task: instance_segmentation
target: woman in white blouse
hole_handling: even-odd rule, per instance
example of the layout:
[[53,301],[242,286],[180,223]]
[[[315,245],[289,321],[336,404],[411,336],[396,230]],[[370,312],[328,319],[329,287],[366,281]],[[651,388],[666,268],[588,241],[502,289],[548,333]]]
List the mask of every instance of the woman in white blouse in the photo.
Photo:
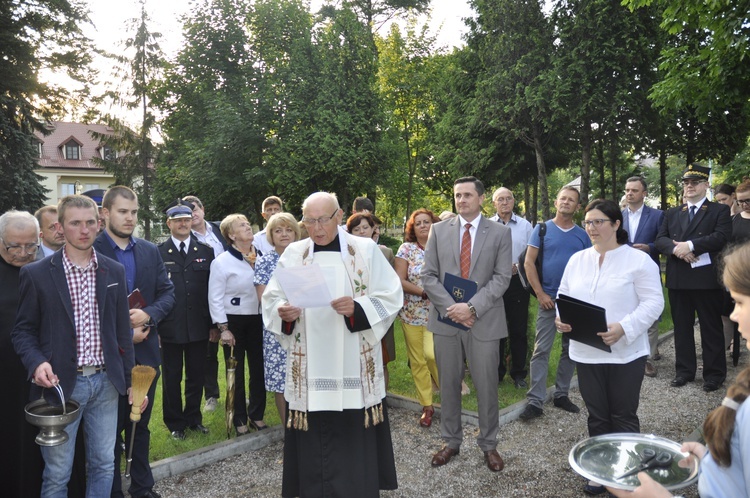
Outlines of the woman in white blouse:
[[[252,244],[253,240],[252,228],[246,217],[241,214],[231,214],[221,222],[220,229],[223,236],[231,244],[230,248],[214,260],[211,264],[209,282],[209,306],[213,321],[217,324],[221,332],[221,343],[224,347],[225,360],[229,358],[232,346],[234,346],[234,355],[237,360],[234,411],[234,424],[238,436],[250,432],[248,427],[258,430],[266,429],[267,425],[263,421],[266,404],[266,393],[264,384],[263,339],[263,324],[259,309],[258,297],[253,284],[256,253]],[[249,404],[245,405],[244,364],[246,356],[250,374],[249,387]]]
[[[580,391],[588,410],[588,428],[590,436],[620,432],[641,432],[637,412],[646,359],[649,355],[648,328],[659,316],[664,306],[659,269],[647,253],[627,245],[628,234],[622,227],[622,213],[615,202],[608,200],[595,200],[588,205],[583,224],[594,246],[573,255],[566,266],[558,292],[602,307],[606,309],[607,329],[597,334],[605,344],[611,347],[611,353],[574,341],[570,343],[569,355],[577,364]],[[590,481],[583,490],[589,495],[605,494],[606,488]],[[572,328],[557,317],[555,321],[559,332],[570,332]]]

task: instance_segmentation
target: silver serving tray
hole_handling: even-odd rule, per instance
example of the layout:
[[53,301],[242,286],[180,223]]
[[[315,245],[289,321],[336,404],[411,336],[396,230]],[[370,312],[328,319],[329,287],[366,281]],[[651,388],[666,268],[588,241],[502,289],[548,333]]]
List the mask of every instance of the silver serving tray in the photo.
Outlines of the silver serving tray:
[[624,433],[614,433],[589,438],[579,442],[570,450],[569,461],[572,468],[579,474],[588,479],[604,485],[620,489],[633,490],[640,485],[637,475],[616,479],[641,463],[641,453],[644,448],[651,448],[658,452],[665,451],[672,454],[673,460],[668,468],[647,470],[649,476],[669,490],[676,490],[693,484],[699,476],[700,460],[694,455],[680,452],[681,444],[650,434]]

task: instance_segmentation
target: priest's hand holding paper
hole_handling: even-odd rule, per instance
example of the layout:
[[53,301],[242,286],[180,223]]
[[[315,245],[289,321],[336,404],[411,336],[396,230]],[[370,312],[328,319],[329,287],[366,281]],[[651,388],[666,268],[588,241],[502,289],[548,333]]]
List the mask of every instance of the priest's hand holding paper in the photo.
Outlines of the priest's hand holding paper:
[[288,302],[278,307],[278,313],[281,319],[286,322],[292,322],[296,320],[301,316],[302,308],[297,307],[293,306]]
[[355,306],[353,298],[349,296],[345,296],[340,298],[335,299],[330,303],[332,308],[339,314],[344,316],[349,317],[353,315],[355,310]]
[[611,346],[621,339],[625,334],[623,327],[618,323],[609,323],[607,332],[599,332],[597,335],[601,337],[603,341],[606,345]]

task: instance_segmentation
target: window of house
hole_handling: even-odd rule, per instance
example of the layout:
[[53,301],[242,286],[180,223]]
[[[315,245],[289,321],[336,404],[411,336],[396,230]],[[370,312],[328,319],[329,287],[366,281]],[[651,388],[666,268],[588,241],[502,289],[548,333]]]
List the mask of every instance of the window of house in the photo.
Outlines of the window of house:
[[84,187],[84,191],[94,190],[95,189],[100,189],[99,184],[85,184]]
[[72,140],[65,144],[65,158],[69,160],[80,160],[80,147],[78,143]]
[[69,195],[73,195],[76,193],[75,190],[75,183],[62,183],[60,186],[60,197],[63,197]]
[[43,154],[43,145],[41,142],[37,142],[37,149],[38,157],[41,158]]
[[109,161],[111,161],[117,158],[117,153],[112,147],[104,145],[101,149],[101,153],[102,159]]

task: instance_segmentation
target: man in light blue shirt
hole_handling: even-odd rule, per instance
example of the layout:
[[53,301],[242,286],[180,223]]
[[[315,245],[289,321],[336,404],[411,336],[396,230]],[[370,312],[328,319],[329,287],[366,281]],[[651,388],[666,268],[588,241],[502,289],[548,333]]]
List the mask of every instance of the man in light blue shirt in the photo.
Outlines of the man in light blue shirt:
[[502,381],[507,370],[506,359],[506,342],[509,342],[510,355],[511,359],[510,374],[516,388],[529,388],[525,378],[527,374],[526,365],[527,343],[528,310],[530,299],[530,295],[522,286],[518,272],[518,258],[526,247],[532,231],[532,226],[528,221],[513,212],[515,201],[512,191],[504,187],[499,187],[493,194],[493,203],[496,209],[496,214],[489,219],[498,222],[510,228],[512,239],[512,276],[509,287],[503,296],[508,330],[508,337],[500,340],[500,362],[498,370],[498,382]]
[[[556,313],[555,301],[562,276],[568,261],[574,253],[592,246],[590,240],[584,229],[574,223],[574,216],[580,205],[580,192],[573,187],[567,186],[561,189],[555,201],[556,213],[554,218],[547,221],[542,253],[542,277],[541,282],[535,266],[540,247],[539,226],[535,227],[529,240],[525,266],[529,282],[534,290],[539,304],[536,326],[536,339],[534,351],[530,362],[531,378],[531,387],[527,394],[528,403],[520,418],[527,421],[543,415],[543,404],[546,397],[546,382],[549,365],[549,358],[556,334],[556,329],[554,321]],[[554,406],[575,414],[581,410],[569,400],[568,393],[571,380],[575,370],[575,364],[568,356],[568,338],[563,335],[561,356],[559,361],[553,398]]]

